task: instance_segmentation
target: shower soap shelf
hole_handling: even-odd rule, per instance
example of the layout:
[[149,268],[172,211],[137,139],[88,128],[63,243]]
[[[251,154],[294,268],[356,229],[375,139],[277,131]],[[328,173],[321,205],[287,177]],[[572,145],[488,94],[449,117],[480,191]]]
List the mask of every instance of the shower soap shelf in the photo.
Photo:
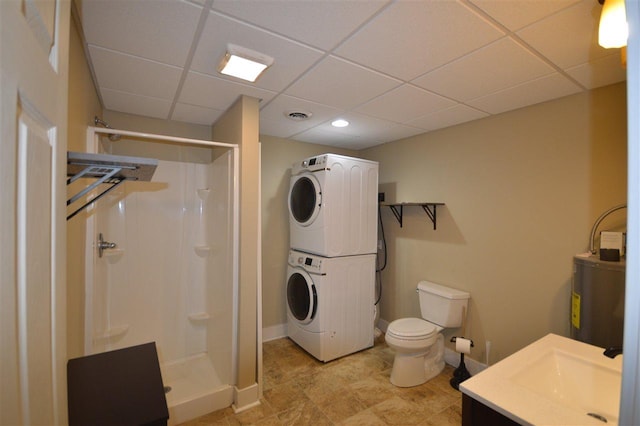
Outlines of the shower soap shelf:
[[144,181],[150,181],[158,164],[158,160],[146,158],[75,152],[69,151],[67,155],[67,186],[81,178],[90,178],[98,179],[67,200],[67,207],[102,184],[112,185],[67,216],[68,220],[127,180]]
[[199,322],[206,321],[210,319],[210,315],[208,313],[204,312],[201,312],[197,313],[189,314],[188,317],[192,322]]
[[124,324],[119,326],[111,327],[100,334],[94,336],[94,340],[97,341],[112,339],[123,335],[127,332],[129,328],[129,324]]
[[196,254],[200,257],[206,257],[210,254],[211,248],[209,245],[198,245],[193,247]]
[[436,210],[437,206],[441,206],[445,203],[433,202],[404,202],[400,203],[380,203],[380,205],[389,207],[399,223],[402,229],[403,223],[403,207],[410,206],[420,206],[425,212],[433,224],[433,229],[436,230]]

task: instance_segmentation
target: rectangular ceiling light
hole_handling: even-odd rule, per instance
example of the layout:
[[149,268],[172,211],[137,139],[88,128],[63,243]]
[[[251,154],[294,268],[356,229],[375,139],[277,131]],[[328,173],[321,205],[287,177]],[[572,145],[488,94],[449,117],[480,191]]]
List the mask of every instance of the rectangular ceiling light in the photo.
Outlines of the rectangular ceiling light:
[[254,82],[266,68],[273,64],[274,60],[268,56],[233,44],[229,44],[225,55],[218,69],[220,73],[242,79],[247,81]]

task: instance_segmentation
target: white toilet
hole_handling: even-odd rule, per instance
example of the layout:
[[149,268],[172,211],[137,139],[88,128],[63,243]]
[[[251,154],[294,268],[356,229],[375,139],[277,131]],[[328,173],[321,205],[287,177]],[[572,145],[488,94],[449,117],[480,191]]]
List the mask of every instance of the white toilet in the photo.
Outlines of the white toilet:
[[469,293],[425,281],[420,281],[417,290],[422,318],[404,318],[396,320],[390,323],[387,329],[385,338],[386,342],[395,352],[394,362],[391,374],[391,383],[399,387],[410,387],[422,384],[439,374],[444,369],[444,337],[440,332],[445,328],[458,327],[462,325],[470,297]]

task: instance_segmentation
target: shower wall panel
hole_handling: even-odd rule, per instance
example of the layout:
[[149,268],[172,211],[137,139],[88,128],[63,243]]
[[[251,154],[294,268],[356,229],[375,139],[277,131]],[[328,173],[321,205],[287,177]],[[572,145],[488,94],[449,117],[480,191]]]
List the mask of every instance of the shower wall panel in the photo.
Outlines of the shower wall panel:
[[[128,182],[99,201],[96,211],[96,230],[106,240],[117,244],[116,248],[105,250],[103,258],[95,258],[95,273],[91,305],[92,353],[115,349],[152,341],[157,343],[161,364],[204,353],[208,354],[220,375],[230,374],[232,362],[233,302],[232,268],[231,197],[232,178],[231,153],[224,153],[208,163],[198,163],[160,160],[152,182]],[[222,383],[231,383],[232,377],[221,377]]]

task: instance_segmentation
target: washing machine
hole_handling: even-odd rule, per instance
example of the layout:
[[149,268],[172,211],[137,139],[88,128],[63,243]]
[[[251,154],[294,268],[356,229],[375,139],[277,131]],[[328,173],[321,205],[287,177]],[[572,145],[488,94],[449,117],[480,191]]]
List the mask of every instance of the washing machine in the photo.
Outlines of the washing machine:
[[375,255],[371,254],[331,258],[322,257],[290,249],[288,261],[287,283],[288,321],[288,336],[301,347],[320,361],[326,362],[373,346],[374,332]]
[[308,158],[293,164],[288,199],[290,230],[290,248],[329,257],[376,253],[377,217],[378,162],[333,154],[324,154]]

